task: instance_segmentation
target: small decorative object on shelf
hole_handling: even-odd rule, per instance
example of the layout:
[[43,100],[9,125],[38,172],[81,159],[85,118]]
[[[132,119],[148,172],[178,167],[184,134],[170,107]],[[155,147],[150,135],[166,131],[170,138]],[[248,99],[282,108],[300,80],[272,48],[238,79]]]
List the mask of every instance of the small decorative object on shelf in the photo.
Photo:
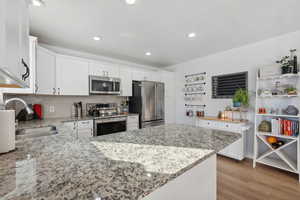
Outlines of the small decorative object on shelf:
[[272,131],[271,126],[271,122],[267,121],[268,120],[264,120],[259,124],[258,129],[259,131],[264,132],[271,132]]
[[240,106],[248,107],[249,105],[249,95],[247,90],[243,89],[238,89],[235,93],[233,99],[233,106],[236,107],[242,107]]
[[266,108],[259,108],[258,113],[261,114],[266,114],[267,113]]
[[273,136],[268,136],[267,138],[267,142],[270,144],[272,144],[278,142],[277,138]]
[[286,115],[298,116],[297,115],[299,114],[299,110],[294,106],[293,105],[289,105],[287,108],[282,110],[282,113]]
[[289,85],[288,87],[284,89],[284,94],[291,95],[297,95],[298,93],[297,88],[294,87]]
[[297,56],[295,55],[296,49],[291,49],[290,52],[290,56],[286,56],[282,57],[282,59],[275,62],[281,65],[281,73],[284,74],[292,74],[292,73],[296,74],[298,73],[298,69]]
[[283,141],[278,141],[276,142],[271,144],[274,149],[277,149],[285,144],[285,142]]

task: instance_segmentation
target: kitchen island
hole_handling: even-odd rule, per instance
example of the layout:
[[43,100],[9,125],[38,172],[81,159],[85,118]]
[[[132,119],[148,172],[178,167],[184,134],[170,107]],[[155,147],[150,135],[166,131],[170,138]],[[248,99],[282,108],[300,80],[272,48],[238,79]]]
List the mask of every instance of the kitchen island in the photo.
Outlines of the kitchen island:
[[76,139],[73,132],[69,129],[61,128],[58,135],[27,139],[18,142],[16,151],[0,156],[0,200],[27,200],[31,199],[40,200],[45,199],[66,200],[70,199],[125,200],[156,199],[172,200],[183,199],[199,199],[216,200],[216,153],[240,138],[239,134],[184,125],[165,125],[156,127],[108,135],[90,139]]

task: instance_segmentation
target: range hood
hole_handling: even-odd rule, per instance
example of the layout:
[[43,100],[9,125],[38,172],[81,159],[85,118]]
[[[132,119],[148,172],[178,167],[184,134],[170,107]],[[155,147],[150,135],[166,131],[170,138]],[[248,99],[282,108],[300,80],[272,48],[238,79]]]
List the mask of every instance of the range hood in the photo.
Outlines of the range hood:
[[0,68],[0,88],[28,88],[28,87],[23,81],[18,79],[15,75],[11,74],[8,70],[4,68]]

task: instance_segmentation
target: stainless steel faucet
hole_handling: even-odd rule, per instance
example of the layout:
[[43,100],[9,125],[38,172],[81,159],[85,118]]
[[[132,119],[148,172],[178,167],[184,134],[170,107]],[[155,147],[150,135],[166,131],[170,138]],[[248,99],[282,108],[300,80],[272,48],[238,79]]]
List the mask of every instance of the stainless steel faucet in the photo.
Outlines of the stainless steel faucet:
[[23,103],[28,114],[32,114],[34,113],[33,111],[23,99],[19,98],[12,98],[7,100],[3,103],[2,108],[2,109],[6,109],[7,104],[11,102],[16,101]]

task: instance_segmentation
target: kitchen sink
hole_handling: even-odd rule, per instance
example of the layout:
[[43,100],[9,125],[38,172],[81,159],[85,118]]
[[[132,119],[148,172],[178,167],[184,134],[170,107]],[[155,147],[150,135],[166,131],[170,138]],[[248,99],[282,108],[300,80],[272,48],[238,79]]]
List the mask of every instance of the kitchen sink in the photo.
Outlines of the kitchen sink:
[[58,134],[57,128],[54,126],[46,126],[48,127],[35,128],[29,129],[25,129],[17,130],[16,133],[16,139],[32,138],[38,137],[47,136]]

